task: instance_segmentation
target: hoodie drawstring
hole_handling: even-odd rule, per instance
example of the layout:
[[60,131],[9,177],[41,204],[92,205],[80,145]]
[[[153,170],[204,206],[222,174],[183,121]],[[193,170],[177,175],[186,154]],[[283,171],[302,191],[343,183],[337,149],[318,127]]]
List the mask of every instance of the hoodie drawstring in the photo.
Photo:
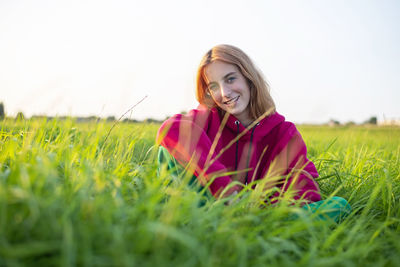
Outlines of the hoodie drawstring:
[[[238,148],[239,140],[236,141],[236,146],[235,161],[235,171],[237,171],[238,163]],[[235,123],[237,126],[237,135],[239,135],[239,121],[237,120],[236,119]]]
[[[246,168],[247,169],[248,169],[250,161],[251,151],[253,138],[255,129],[259,124],[258,122],[252,129],[251,133],[249,149],[247,157]],[[238,146],[239,140],[237,140],[236,143],[235,163],[235,171],[237,170],[238,164]],[[247,171],[246,174],[245,181],[245,185],[249,184],[248,183],[248,175],[249,171]],[[239,122],[238,120],[234,122],[237,126],[237,134],[239,134]]]

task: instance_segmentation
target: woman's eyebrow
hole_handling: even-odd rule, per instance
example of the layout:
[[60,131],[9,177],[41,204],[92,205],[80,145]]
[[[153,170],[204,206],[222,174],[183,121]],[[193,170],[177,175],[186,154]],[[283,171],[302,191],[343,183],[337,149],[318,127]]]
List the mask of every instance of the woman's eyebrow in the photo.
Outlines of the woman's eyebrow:
[[229,77],[231,75],[237,73],[234,71],[232,72],[230,72],[223,77],[223,79],[225,79]]

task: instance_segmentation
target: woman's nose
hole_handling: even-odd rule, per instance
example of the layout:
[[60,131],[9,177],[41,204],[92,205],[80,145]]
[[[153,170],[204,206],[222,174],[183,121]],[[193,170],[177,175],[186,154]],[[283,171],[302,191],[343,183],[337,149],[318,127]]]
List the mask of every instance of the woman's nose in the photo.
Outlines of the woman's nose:
[[223,83],[220,87],[220,92],[222,97],[226,97],[230,96],[231,92],[231,90],[229,86],[230,85],[224,84]]

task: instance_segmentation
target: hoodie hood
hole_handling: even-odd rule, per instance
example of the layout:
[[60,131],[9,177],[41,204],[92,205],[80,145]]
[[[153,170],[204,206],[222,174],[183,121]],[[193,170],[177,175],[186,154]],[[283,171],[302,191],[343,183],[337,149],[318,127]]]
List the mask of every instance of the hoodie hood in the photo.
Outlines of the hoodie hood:
[[[271,131],[285,121],[285,117],[281,115],[277,112],[274,112],[259,122],[254,126],[255,128],[254,132],[253,141],[256,142],[261,139],[268,135]],[[246,127],[242,125],[238,119],[233,115],[230,114],[227,121],[225,128],[227,128],[232,134],[237,135],[245,131],[246,131]],[[216,107],[211,110],[212,121],[215,120],[218,126],[222,123],[222,119]],[[251,135],[252,129],[248,129],[246,133],[239,140],[246,141],[251,139]]]

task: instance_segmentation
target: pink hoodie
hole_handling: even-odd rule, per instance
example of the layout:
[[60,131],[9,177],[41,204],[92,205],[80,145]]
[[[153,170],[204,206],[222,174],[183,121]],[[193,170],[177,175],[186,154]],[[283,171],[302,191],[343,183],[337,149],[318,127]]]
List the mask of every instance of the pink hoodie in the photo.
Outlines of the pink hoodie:
[[[319,177],[317,171],[313,163],[306,158],[307,151],[304,141],[293,123],[285,121],[284,117],[276,112],[265,118],[236,141],[230,142],[246,129],[233,115],[229,116],[220,136],[216,138],[222,119],[216,108],[210,110],[200,105],[199,108],[192,110],[186,115],[177,114],[164,122],[158,131],[157,143],[166,148],[169,152],[181,165],[186,166],[189,162],[195,174],[203,185],[217,175],[209,188],[214,196],[234,180],[239,181],[245,184],[264,178],[269,179],[266,185],[269,188],[276,187],[280,188],[282,194],[290,187],[295,191],[294,199],[303,199],[309,202],[320,201],[319,187],[313,178]],[[235,171],[239,172],[230,176],[225,173]],[[291,177],[285,182],[286,175]],[[279,192],[273,195],[278,196]],[[233,143],[228,147],[228,143]]]

